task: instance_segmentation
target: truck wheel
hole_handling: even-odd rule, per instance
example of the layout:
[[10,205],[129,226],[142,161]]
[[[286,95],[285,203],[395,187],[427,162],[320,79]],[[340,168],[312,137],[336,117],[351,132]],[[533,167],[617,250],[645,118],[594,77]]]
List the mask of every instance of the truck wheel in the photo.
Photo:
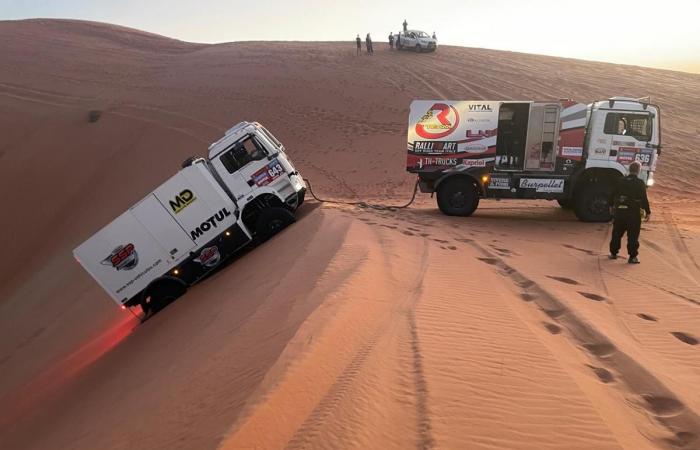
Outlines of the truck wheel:
[[562,209],[571,209],[573,205],[572,199],[568,198],[570,199],[558,199],[557,201],[558,203]]
[[460,177],[456,177],[445,181],[440,185],[437,194],[437,201],[439,208],[444,214],[454,216],[469,216],[477,209],[479,202],[479,197],[477,189],[473,182],[466,178]]
[[589,184],[583,186],[577,193],[574,199],[574,211],[578,219],[584,222],[607,222],[611,219],[610,210],[610,203],[609,199],[611,194],[611,188],[607,186],[600,186]]
[[257,220],[255,228],[256,233],[256,237],[260,242],[264,242],[295,221],[295,217],[288,209],[281,207],[268,207],[262,211]]
[[171,303],[178,298],[186,293],[187,288],[179,283],[171,280],[164,280],[151,288],[148,296],[151,300],[147,303],[145,298],[141,301],[141,306],[144,313],[147,317],[159,311]]

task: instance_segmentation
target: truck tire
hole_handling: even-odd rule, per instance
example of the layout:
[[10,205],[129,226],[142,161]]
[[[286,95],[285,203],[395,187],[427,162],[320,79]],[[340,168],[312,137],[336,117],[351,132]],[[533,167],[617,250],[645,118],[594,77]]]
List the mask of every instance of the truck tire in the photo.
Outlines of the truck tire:
[[473,181],[465,177],[453,177],[440,184],[437,193],[437,201],[439,208],[444,214],[452,216],[469,216],[477,209],[479,202],[479,197],[477,189]]
[[581,187],[575,195],[574,200],[574,212],[578,219],[584,222],[607,222],[611,219],[610,210],[610,203],[609,199],[612,191],[611,186],[588,184]]
[[268,207],[262,211],[256,222],[255,230],[256,234],[256,239],[260,242],[264,242],[295,221],[295,217],[288,209],[281,207]]
[[558,199],[557,201],[561,208],[564,209],[570,209],[573,207],[573,203],[572,199],[568,198],[566,199]]

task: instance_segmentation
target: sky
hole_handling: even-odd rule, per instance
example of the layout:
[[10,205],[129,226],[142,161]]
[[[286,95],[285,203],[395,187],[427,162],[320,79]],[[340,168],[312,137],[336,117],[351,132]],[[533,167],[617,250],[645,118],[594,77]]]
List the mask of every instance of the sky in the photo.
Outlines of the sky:
[[0,0],[0,20],[32,18],[69,18],[114,23],[192,42],[212,43],[253,40],[286,40],[327,41],[352,40],[358,34],[371,33],[375,41],[384,40],[390,31],[398,32],[404,19],[408,20],[408,27],[436,33],[440,44],[487,48],[646,66],[700,73],[700,0],[549,0],[462,0],[447,2],[439,0],[203,0]]

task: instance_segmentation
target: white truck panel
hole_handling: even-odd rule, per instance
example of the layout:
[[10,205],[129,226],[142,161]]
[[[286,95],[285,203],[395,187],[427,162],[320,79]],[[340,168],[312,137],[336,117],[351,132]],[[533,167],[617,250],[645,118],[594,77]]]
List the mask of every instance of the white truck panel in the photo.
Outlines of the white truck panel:
[[150,282],[163,275],[219,234],[237,222],[236,205],[216,181],[203,162],[185,168],[162,184],[146,197],[74,250],[75,257],[117,303],[122,304],[148,286]]
[[169,270],[172,264],[169,255],[158,243],[146,227],[139,221],[130,209],[74,250],[74,255],[81,264],[117,303],[121,304],[139,292],[152,281]]

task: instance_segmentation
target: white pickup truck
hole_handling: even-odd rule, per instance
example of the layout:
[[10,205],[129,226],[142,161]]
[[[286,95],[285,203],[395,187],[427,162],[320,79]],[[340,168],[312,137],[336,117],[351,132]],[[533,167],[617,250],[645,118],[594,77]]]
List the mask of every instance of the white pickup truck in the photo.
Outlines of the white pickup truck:
[[417,30],[406,30],[408,31],[398,33],[397,41],[397,49],[402,50],[402,49],[413,50],[417,52],[430,51],[436,51],[437,47],[437,40],[425,32]]
[[210,146],[208,158],[190,158],[183,163],[181,170],[74,250],[74,256],[84,268],[123,309],[139,305],[146,315],[161,308],[184,293],[189,287],[215,268],[228,256],[255,240],[264,241],[294,220],[294,211],[303,203],[306,186],[284,151],[284,147],[268,130],[258,123],[242,122],[227,131],[224,137]]

